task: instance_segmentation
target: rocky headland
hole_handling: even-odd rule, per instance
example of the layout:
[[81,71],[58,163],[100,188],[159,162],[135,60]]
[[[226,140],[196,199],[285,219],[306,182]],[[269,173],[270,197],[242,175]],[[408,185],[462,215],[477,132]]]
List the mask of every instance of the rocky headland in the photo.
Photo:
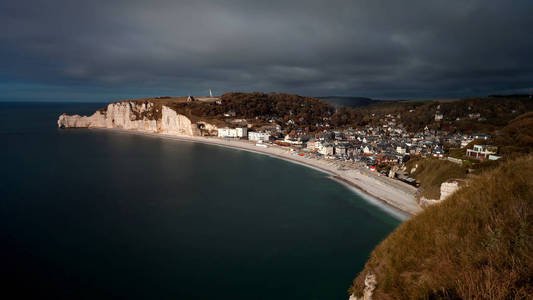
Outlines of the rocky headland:
[[139,131],[143,132],[187,136],[199,136],[211,134],[216,134],[217,126],[207,121],[199,119],[194,121],[189,117],[179,113],[175,110],[165,105],[147,101],[123,101],[108,104],[106,108],[100,109],[90,116],[72,115],[64,114],[60,115],[57,123],[59,128],[114,128],[118,129]]

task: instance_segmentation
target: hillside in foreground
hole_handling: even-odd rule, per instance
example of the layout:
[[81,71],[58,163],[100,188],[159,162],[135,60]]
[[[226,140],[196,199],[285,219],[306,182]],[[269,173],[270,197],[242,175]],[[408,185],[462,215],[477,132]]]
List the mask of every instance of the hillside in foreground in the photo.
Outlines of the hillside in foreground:
[[530,155],[506,162],[493,170],[485,173],[442,203],[431,207],[400,226],[373,251],[365,267],[355,279],[354,284],[350,289],[358,297],[362,296],[367,275],[375,275],[376,282],[373,299],[531,299],[533,295],[533,194],[533,156]]

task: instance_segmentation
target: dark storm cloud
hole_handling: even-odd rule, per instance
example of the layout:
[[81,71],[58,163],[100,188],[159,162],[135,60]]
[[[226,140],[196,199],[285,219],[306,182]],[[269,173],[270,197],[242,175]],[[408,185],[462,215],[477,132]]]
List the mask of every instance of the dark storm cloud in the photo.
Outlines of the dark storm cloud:
[[30,85],[64,88],[119,95],[128,89],[140,93],[165,94],[203,93],[210,87],[217,91],[242,90],[284,91],[310,95],[345,94],[385,97],[457,96],[521,90],[532,92],[533,83],[533,19],[529,15],[533,8],[532,1],[386,1],[382,0],[344,1],[92,1],[4,1],[0,5],[0,86],[13,87],[13,81]]

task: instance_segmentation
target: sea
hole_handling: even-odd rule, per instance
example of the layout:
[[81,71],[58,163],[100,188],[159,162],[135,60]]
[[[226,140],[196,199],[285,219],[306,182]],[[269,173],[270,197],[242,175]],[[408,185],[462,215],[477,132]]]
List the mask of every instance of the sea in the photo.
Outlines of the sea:
[[0,102],[0,251],[2,280],[0,284],[3,294],[20,299],[348,299],[347,290],[374,248],[401,223],[400,219],[370,202],[321,171],[256,153],[210,145],[96,129],[58,129],[56,120],[61,113],[91,114],[105,103],[20,103]]

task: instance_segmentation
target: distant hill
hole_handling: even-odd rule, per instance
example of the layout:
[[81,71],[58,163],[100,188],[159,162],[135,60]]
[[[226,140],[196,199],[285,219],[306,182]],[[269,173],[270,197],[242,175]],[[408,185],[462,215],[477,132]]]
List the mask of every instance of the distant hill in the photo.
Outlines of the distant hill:
[[325,100],[327,102],[336,106],[355,107],[361,107],[369,105],[374,103],[377,101],[372,99],[363,97],[350,97],[332,96],[328,96],[326,97],[317,97],[317,98]]
[[440,204],[432,206],[399,227],[374,250],[364,268],[355,280],[351,289],[359,298],[362,294],[367,275],[375,275],[376,282],[373,299],[533,299],[533,284],[531,275],[533,271],[533,183],[533,156],[523,156],[518,159],[506,162],[496,169],[481,175]]

